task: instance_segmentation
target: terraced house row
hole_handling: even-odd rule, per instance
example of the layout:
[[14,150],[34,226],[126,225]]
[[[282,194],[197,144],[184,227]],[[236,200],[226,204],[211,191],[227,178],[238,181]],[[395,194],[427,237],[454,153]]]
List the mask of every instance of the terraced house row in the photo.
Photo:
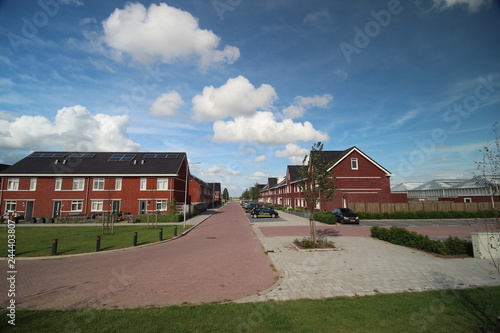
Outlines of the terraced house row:
[[220,183],[208,183],[190,174],[186,153],[180,152],[167,153],[163,152],[134,153],[106,152],[34,152],[13,165],[5,168],[1,173],[0,200],[2,211],[16,212],[28,219],[32,217],[57,217],[65,215],[88,215],[115,212],[127,212],[131,214],[142,214],[167,211],[175,205],[192,209],[195,204],[202,209],[215,204],[220,198]]
[[[348,207],[351,202],[408,203],[407,193],[391,193],[390,177],[394,175],[356,147],[352,147],[343,151],[322,151],[330,167],[331,176],[336,178],[337,189],[333,199],[316,208],[320,210],[332,210],[339,207]],[[285,177],[269,177],[267,183],[262,185],[261,196],[261,201],[266,204],[279,205],[294,208],[305,208],[306,204],[298,185],[300,180],[299,169],[302,165],[288,165]]]

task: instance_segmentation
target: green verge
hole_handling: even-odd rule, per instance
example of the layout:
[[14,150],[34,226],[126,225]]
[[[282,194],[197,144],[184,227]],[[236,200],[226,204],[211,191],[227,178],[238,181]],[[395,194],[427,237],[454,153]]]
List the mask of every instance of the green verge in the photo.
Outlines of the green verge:
[[349,298],[342,297],[319,300],[300,300],[277,302],[214,304],[174,306],[159,308],[145,308],[105,310],[37,311],[17,310],[16,315],[15,327],[8,325],[7,311],[0,311],[0,331],[5,332],[288,332],[422,332],[493,332],[496,324],[496,318],[500,313],[500,287],[433,291],[417,293],[389,294]]
[[[159,228],[163,228],[163,239],[173,238],[174,226],[165,225],[149,228],[145,225],[115,225],[113,235],[101,235],[102,226],[72,226],[60,227],[54,226],[32,227],[15,227],[16,243],[16,257],[27,257],[50,256],[52,251],[52,245],[53,239],[58,239],[58,247],[57,254],[62,255],[95,252],[97,235],[101,236],[101,251],[124,248],[133,246],[133,236],[134,232],[138,232],[138,245],[142,245],[159,241]],[[0,244],[7,244],[7,232],[3,225],[0,229]],[[0,250],[0,257],[7,257],[7,246],[3,246]],[[182,226],[178,226],[178,235],[183,232]]]
[[474,218],[495,218],[498,213],[494,210],[485,210],[481,211],[415,211],[413,212],[401,211],[389,213],[379,213],[357,212],[358,217],[361,219],[451,219]]

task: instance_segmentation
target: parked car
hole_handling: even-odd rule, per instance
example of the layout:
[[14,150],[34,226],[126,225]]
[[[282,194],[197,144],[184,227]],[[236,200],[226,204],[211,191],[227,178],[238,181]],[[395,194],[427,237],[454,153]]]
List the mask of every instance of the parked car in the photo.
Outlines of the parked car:
[[245,210],[250,210],[254,208],[261,207],[261,205],[253,202],[251,202],[247,204],[244,207]]
[[269,215],[273,218],[275,218],[279,217],[279,215],[277,211],[272,207],[256,207],[258,208],[253,208],[250,214],[252,217],[253,218],[257,218],[261,215]]
[[355,212],[348,208],[335,208],[332,212],[336,217],[337,218],[337,222],[344,223],[354,223],[359,224],[359,218]]

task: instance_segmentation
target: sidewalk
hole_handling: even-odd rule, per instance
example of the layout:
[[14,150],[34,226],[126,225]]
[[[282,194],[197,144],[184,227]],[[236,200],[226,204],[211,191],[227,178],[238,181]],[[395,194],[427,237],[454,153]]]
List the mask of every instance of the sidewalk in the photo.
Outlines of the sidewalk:
[[[500,274],[489,265],[488,261],[472,258],[462,258],[452,259],[439,257],[413,249],[395,245],[368,237],[328,236],[341,251],[305,252],[296,250],[290,243],[298,236],[267,236],[263,231],[276,228],[280,224],[282,234],[291,229],[295,234],[300,226],[307,227],[307,232],[303,236],[308,236],[308,220],[289,214],[279,212],[286,222],[252,223],[252,226],[279,272],[280,280],[271,288],[261,294],[241,299],[237,302],[252,302],[272,300],[286,300],[306,298],[319,299],[328,297],[373,295],[379,293],[393,293],[453,288],[466,288],[478,286],[500,286]],[[338,226],[344,230],[360,227]],[[318,230],[327,225],[318,223]]]

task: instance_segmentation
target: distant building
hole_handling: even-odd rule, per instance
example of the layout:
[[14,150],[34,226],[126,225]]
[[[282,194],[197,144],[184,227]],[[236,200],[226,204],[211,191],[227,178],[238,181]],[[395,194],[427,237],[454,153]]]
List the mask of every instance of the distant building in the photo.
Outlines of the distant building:
[[409,200],[416,201],[438,200],[443,201],[466,202],[483,202],[500,201],[500,179],[492,176],[475,176],[470,179],[435,179],[421,185],[413,189],[407,191]]

